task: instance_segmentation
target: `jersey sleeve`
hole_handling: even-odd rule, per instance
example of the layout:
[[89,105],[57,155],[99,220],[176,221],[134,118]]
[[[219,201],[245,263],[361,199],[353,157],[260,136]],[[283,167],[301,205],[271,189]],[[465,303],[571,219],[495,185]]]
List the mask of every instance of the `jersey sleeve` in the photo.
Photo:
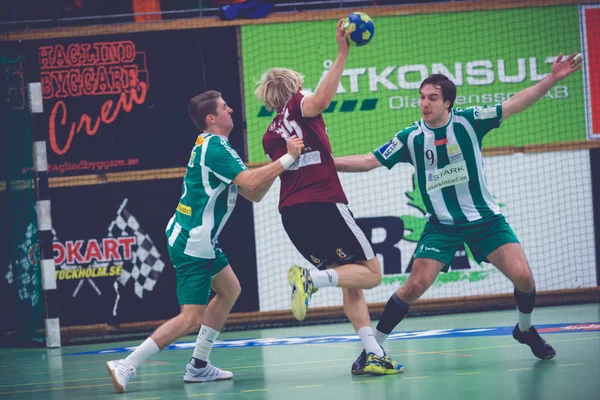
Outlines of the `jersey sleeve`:
[[486,134],[493,129],[499,127],[502,116],[502,105],[499,104],[491,107],[483,106],[470,107],[464,110],[463,115],[472,125],[479,140],[481,141]]
[[398,163],[402,162],[411,163],[411,159],[407,144],[408,131],[413,131],[412,127],[399,132],[387,142],[372,152],[382,165],[389,169]]
[[[238,174],[247,169],[247,168],[243,161],[235,150],[231,146],[228,142],[216,136],[212,136],[207,141],[209,142],[204,144],[208,146],[205,151],[203,161],[205,166],[211,170],[223,183],[230,184]],[[198,151],[203,151],[199,149]]]
[[303,90],[298,92],[290,99],[286,105],[289,111],[290,116],[294,119],[305,118],[302,111],[302,104],[305,99],[313,93],[307,90]]

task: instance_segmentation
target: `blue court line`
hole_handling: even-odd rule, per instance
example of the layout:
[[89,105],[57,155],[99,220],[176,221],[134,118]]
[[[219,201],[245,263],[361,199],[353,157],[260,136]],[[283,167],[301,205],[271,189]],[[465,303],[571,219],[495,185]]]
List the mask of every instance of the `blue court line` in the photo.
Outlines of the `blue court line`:
[[[273,346],[288,345],[357,342],[361,339],[356,335],[330,335],[328,336],[310,336],[275,338],[266,338],[231,340],[220,340],[215,342],[213,348],[232,348],[262,346]],[[496,327],[461,329],[448,329],[402,332],[391,333],[387,340],[397,340],[443,338],[450,338],[484,336],[504,336],[511,335],[514,326],[508,327]],[[600,322],[592,323],[552,324],[535,326],[540,334],[562,333],[587,332],[600,331]],[[69,356],[103,354],[121,353],[133,351],[137,346],[131,347],[112,348],[100,350],[63,354],[60,356]],[[191,349],[195,348],[195,342],[176,342],[163,350],[178,350]]]

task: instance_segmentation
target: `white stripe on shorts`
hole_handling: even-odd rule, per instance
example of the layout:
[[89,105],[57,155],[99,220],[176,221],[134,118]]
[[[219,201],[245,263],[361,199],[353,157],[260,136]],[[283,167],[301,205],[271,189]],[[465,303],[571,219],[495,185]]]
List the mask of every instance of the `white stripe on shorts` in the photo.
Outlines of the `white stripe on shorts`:
[[336,203],[336,205],[341,215],[342,215],[348,226],[354,234],[354,235],[361,246],[366,259],[367,261],[375,256],[372,248],[363,231],[357,226],[355,219],[353,218],[347,205],[340,203]]

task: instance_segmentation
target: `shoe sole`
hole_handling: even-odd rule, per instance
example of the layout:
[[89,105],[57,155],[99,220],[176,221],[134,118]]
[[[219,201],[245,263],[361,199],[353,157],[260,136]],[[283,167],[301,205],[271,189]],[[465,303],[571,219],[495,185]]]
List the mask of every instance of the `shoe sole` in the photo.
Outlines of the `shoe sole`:
[[225,378],[207,379],[190,380],[186,380],[184,377],[184,383],[199,383],[210,382],[219,381],[230,380],[234,377],[232,376],[230,377]]
[[355,370],[351,371],[351,374],[355,376],[367,374],[366,373],[363,368],[359,370]]
[[305,319],[307,310],[306,303],[305,294],[301,278],[297,272],[298,268],[291,267],[288,271],[288,281],[291,287],[296,289],[293,294],[291,302],[293,316],[298,320],[301,321]]
[[365,371],[365,373],[378,376],[389,375],[399,374],[404,372],[404,368],[402,366],[399,370],[395,370],[380,368],[373,368],[365,367],[364,373]]
[[124,391],[124,387],[118,383],[118,381],[114,372],[110,367],[108,362],[107,361],[106,366],[110,377],[111,377],[114,390],[117,393],[123,393]]
[[534,356],[535,356],[539,359],[544,360],[548,360],[554,358],[556,356],[556,352],[555,352],[552,354],[548,355],[544,357],[536,356],[534,352]]
[[536,358],[543,360],[548,360],[553,358],[556,356],[556,352],[554,352],[554,353],[544,357],[541,357],[535,354],[529,345],[529,344],[523,341],[522,341],[516,336],[514,330],[512,335],[513,337],[516,341],[529,347]]

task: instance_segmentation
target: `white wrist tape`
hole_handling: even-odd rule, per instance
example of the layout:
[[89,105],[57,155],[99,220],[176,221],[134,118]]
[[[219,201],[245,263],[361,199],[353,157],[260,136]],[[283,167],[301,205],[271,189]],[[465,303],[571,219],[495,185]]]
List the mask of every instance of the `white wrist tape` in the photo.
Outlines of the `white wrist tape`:
[[285,170],[289,170],[296,160],[289,154],[286,154],[279,158],[279,160]]

